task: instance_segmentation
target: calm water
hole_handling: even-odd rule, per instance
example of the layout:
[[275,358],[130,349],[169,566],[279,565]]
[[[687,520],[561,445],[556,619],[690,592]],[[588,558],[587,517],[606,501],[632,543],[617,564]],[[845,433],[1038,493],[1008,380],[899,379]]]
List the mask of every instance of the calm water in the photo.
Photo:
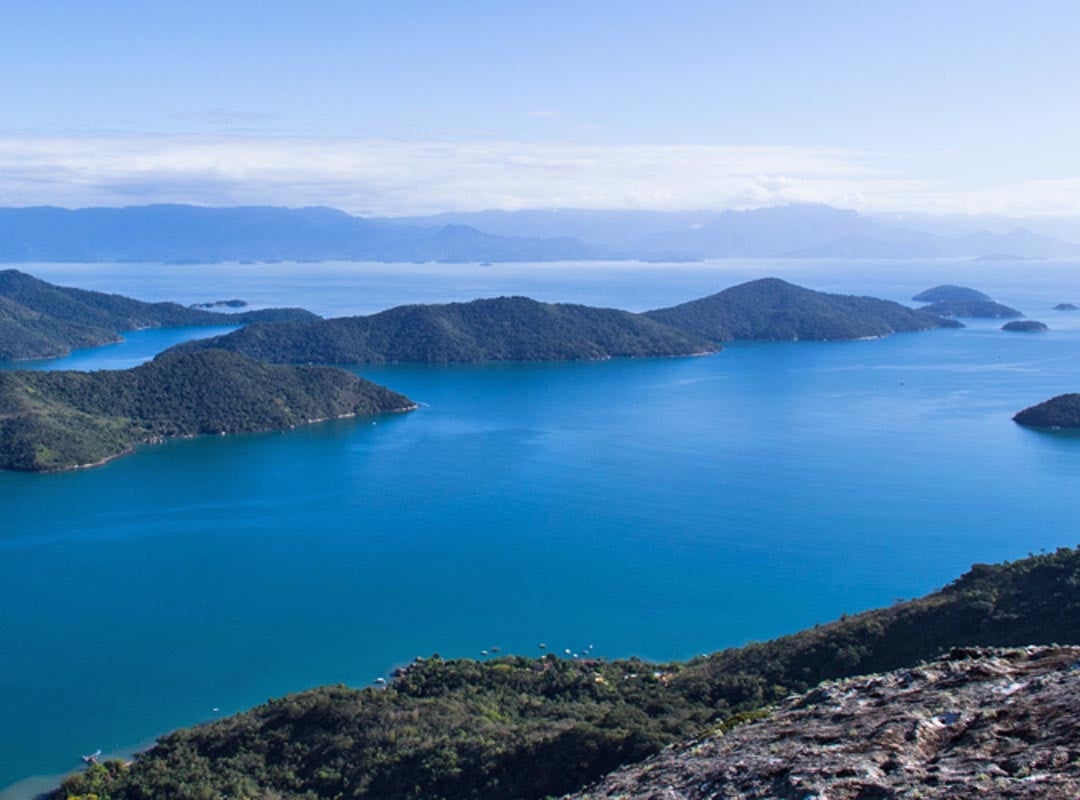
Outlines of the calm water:
[[[538,646],[668,659],[765,638],[934,589],[978,561],[995,561],[1080,542],[1080,438],[1036,434],[1013,425],[1011,413],[1051,395],[1080,388],[1080,317],[1041,310],[1059,301],[1080,301],[1080,267],[1060,264],[800,263],[645,266],[429,267],[365,265],[170,268],[35,266],[28,271],[61,282],[186,303],[239,295],[260,305],[289,303],[328,313],[368,311],[401,302],[505,293],[642,308],[683,300],[762,274],[780,274],[814,287],[902,298],[942,280],[971,283],[1055,326],[1046,336],[1008,335],[992,324],[860,343],[737,345],[714,357],[573,364],[361,369],[424,404],[411,415],[329,423],[291,432],[174,442],[86,471],[48,476],[0,473],[0,785],[78,767],[80,753],[123,750],[177,726],[233,712],[282,693],[330,681],[364,685],[417,654],[478,657],[484,647],[534,654]],[[135,333],[127,342],[42,365],[90,369],[131,365],[178,340],[207,330]]]

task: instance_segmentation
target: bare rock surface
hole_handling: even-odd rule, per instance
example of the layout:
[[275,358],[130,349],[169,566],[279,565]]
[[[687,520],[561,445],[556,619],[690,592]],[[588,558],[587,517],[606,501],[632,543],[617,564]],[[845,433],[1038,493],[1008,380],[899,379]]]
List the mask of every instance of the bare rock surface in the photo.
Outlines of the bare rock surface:
[[764,719],[666,750],[646,762],[619,770],[585,792],[572,796],[578,800],[700,800],[723,798],[794,800],[873,800],[945,798],[1080,799],[1080,647],[1031,647],[1018,649],[965,648],[915,668],[821,684],[807,694],[786,699]]

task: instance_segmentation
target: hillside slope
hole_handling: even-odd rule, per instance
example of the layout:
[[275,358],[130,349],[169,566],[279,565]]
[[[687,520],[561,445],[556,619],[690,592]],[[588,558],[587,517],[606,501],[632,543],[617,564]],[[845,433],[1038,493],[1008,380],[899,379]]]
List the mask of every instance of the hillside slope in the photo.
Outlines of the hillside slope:
[[94,346],[118,341],[120,332],[142,328],[242,324],[261,321],[314,320],[318,316],[301,309],[269,309],[232,314],[225,314],[187,307],[174,303],[147,303],[118,295],[57,286],[14,269],[0,271],[0,360],[59,357],[76,348]]
[[346,372],[329,368],[306,368],[264,365],[233,353],[212,350],[194,353],[166,353],[146,364],[124,371],[69,372],[0,371],[0,469],[51,471],[93,464],[128,452],[137,444],[172,437],[282,429],[330,417],[406,410],[414,406],[409,399]]
[[332,364],[397,362],[456,363],[493,361],[533,361],[588,360],[616,357],[689,355],[716,349],[704,341],[630,312],[577,305],[541,303],[524,297],[502,297],[462,303],[402,306],[368,316],[268,325],[253,325],[227,335],[184,345],[185,350],[209,347],[229,350],[274,363],[311,363]]
[[925,597],[846,618],[770,642],[731,649],[685,663],[649,664],[638,660],[610,661],[505,657],[486,662],[428,660],[415,663],[384,690],[326,687],[284,697],[242,714],[167,735],[131,765],[92,785],[78,775],[65,783],[65,792],[107,791],[112,800],[177,799],[226,796],[276,797],[285,800],[348,797],[360,800],[530,800],[576,791],[621,765],[640,761],[670,744],[734,724],[740,717],[826,680],[896,669],[941,655],[955,646],[1080,643],[1080,550],[1064,550],[997,566],[979,565],[948,587]]
[[765,278],[738,285],[709,296],[672,307],[646,312],[647,317],[715,343],[737,340],[848,340],[880,336],[900,332],[920,331],[946,327],[959,327],[958,323],[883,299],[829,294],[800,287],[777,278]]

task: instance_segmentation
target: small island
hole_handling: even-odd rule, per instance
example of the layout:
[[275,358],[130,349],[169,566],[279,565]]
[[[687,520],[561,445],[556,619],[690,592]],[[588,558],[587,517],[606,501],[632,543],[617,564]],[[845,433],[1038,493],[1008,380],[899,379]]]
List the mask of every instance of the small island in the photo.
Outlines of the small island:
[[1023,410],[1016,414],[1013,419],[1016,423],[1028,427],[1055,430],[1080,430],[1080,393],[1069,393],[1056,396],[1046,401]]
[[279,430],[332,418],[413,410],[417,406],[406,397],[338,368],[265,365],[234,353],[212,350],[190,353],[166,352],[148,363],[129,370],[85,372],[63,371],[0,371],[0,469],[45,472],[97,465],[130,452],[139,444],[200,435]]
[[1009,332],[1034,333],[1049,331],[1049,327],[1043,322],[1032,320],[1018,320],[1009,322],[1002,326],[1001,330]]
[[977,290],[967,287],[949,284],[944,284],[923,291],[913,297],[912,301],[927,303],[946,302],[950,303],[987,301],[992,299],[989,295]]
[[192,304],[189,308],[202,309],[227,308],[237,309],[244,308],[249,305],[246,300],[238,299],[230,299],[226,300],[222,300]]
[[1053,307],[1053,310],[1058,311],[1073,311],[1080,310],[1077,305],[1070,303],[1059,303]]

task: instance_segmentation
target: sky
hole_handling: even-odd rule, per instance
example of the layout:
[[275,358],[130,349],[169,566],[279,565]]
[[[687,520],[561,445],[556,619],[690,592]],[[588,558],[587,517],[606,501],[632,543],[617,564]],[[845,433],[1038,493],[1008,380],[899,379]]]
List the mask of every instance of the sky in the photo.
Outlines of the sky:
[[113,0],[3,0],[0,36],[0,205],[126,205],[157,202],[331,206],[366,215],[551,207],[676,209],[745,208],[794,202],[822,202],[859,210],[1080,216],[1080,3],[1070,0],[1013,2],[950,0],[610,2],[606,0],[490,2],[195,0],[174,3]]

